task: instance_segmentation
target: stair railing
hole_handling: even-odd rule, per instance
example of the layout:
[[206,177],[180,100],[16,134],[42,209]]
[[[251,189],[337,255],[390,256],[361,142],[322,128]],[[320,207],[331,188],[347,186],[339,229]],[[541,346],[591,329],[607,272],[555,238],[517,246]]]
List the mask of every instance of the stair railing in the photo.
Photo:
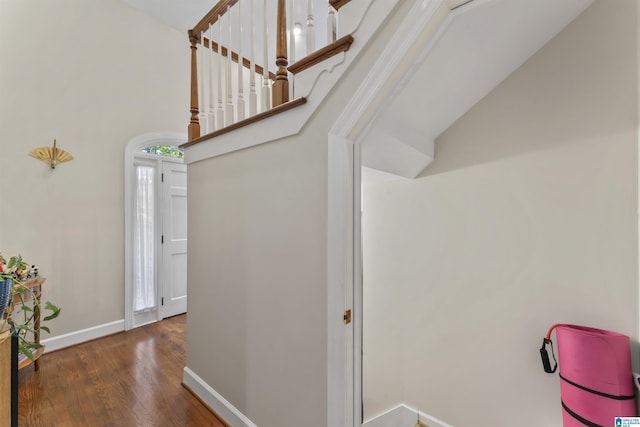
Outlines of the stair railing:
[[[348,0],[314,0],[290,0],[220,0],[189,32],[191,55],[190,121],[188,129],[188,136],[190,141],[261,113],[289,101],[291,91],[287,66],[299,57],[308,55],[336,40],[337,28],[336,9]],[[322,42],[316,39],[316,21],[325,19],[327,36]],[[314,15],[314,8],[321,1],[327,5],[327,14]],[[300,16],[304,16],[304,27],[301,21]]]

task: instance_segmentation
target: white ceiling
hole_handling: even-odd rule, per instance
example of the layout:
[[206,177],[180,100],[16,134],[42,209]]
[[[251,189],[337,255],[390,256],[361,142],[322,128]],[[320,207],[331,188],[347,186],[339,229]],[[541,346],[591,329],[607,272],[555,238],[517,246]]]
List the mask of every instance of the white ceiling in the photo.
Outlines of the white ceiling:
[[[430,51],[424,50],[417,56],[418,66],[413,69],[415,73],[402,79],[403,86],[391,100],[387,100],[385,107],[366,137],[363,149],[363,160],[367,161],[367,166],[412,178],[418,175],[433,158],[433,143],[437,137],[559,32],[590,4],[591,0],[475,0],[450,12],[451,21],[435,46]],[[397,146],[396,153],[407,152],[406,159],[390,156],[389,150],[391,145]],[[416,165],[421,153],[424,161],[422,166]]]

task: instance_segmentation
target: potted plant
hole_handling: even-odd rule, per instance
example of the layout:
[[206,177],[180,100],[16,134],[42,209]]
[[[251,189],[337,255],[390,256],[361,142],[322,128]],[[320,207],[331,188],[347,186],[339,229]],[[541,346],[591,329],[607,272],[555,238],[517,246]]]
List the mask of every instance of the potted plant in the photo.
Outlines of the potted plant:
[[[60,308],[48,301],[43,306],[31,288],[25,285],[26,280],[38,277],[37,268],[30,269],[29,264],[24,261],[20,255],[11,257],[8,262],[0,254],[0,320],[0,331],[5,330],[8,324],[18,337],[19,353],[34,361],[34,352],[43,345],[33,342],[32,338],[35,331],[35,314],[34,309],[38,306],[41,316],[41,322],[49,321],[59,316]],[[50,333],[49,328],[41,325],[40,330]],[[33,307],[26,302],[32,301]]]

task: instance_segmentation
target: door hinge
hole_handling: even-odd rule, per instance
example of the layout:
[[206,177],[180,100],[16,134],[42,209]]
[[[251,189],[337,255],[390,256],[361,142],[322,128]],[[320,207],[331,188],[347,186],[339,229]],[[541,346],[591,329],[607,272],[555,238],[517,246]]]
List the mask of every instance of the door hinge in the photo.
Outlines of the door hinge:
[[164,242],[164,235],[161,235],[161,244],[165,243]]
[[164,182],[164,173],[161,173],[161,182]]
[[350,324],[352,320],[352,314],[351,309],[347,309],[349,310],[345,310],[343,316],[343,321],[345,325]]
[[161,305],[164,306],[164,297],[161,297]]

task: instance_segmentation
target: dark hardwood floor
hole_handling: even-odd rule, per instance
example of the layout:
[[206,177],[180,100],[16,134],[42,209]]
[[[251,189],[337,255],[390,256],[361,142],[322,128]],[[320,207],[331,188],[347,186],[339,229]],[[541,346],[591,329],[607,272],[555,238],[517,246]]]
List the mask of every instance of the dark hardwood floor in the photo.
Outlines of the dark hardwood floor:
[[181,385],[182,370],[186,362],[185,338],[186,334],[186,315],[181,315],[123,333],[110,336],[42,356],[39,372],[35,372],[33,366],[22,369],[19,375],[19,427],[62,427],[66,426],[99,427],[157,426],[162,427],[203,426],[226,427],[204,405]]

